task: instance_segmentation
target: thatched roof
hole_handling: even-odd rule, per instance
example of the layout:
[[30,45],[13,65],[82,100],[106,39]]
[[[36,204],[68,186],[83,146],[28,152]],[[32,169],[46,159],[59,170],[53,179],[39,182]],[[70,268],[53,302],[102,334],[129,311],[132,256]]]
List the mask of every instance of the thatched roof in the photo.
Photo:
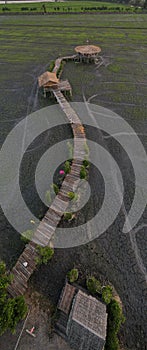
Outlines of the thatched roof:
[[58,305],[58,309],[62,311],[67,314],[69,313],[73,299],[76,289],[75,287],[67,283],[66,284],[62,292]]
[[86,45],[82,46],[77,46],[75,49],[76,52],[81,54],[84,55],[93,55],[98,53],[101,52],[101,48],[97,46],[91,45]]
[[74,306],[73,307],[71,316],[71,320],[75,321],[75,322],[89,331],[100,338],[101,338],[105,340],[106,336],[107,318],[106,307],[107,306],[95,298],[79,290],[75,298]]
[[42,75],[38,77],[38,81],[39,87],[44,86],[49,83],[53,83],[57,84],[59,81],[59,79],[57,77],[55,72],[50,72],[46,71],[46,72],[42,74]]

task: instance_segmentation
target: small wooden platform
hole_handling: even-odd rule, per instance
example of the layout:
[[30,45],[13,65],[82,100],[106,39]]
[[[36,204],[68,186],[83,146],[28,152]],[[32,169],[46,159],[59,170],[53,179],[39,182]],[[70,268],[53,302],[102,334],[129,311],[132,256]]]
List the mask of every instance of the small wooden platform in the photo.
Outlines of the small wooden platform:
[[72,96],[72,88],[68,80],[60,80],[54,87],[52,86],[47,86],[47,83],[46,86],[43,86],[43,93],[45,98],[46,98],[46,94],[49,93],[52,95],[53,95],[53,91],[54,89],[58,89],[60,91],[65,93],[66,96],[66,93],[69,93],[70,96]]

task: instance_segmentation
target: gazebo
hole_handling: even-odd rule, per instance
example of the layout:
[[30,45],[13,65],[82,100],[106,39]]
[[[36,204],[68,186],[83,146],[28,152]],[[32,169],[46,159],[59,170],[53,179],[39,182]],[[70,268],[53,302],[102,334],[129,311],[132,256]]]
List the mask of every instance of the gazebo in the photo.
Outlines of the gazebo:
[[101,52],[101,48],[99,46],[91,45],[82,45],[84,46],[79,46],[75,47],[75,50],[77,54],[77,57],[80,62],[85,62],[87,63],[92,62],[97,58],[99,53]]

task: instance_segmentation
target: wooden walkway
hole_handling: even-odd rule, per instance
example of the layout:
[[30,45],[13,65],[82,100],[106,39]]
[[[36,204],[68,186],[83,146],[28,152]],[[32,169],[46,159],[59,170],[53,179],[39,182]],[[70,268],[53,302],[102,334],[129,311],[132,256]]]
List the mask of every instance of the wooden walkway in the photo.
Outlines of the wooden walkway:
[[[61,91],[57,89],[56,90],[52,89],[53,93],[57,101],[61,107],[69,121],[70,122],[74,137],[74,151],[73,160],[70,173],[66,175],[59,192],[56,196],[52,203],[38,227],[33,236],[33,242],[27,244],[23,252],[20,256],[15,266],[13,267],[12,272],[14,278],[11,284],[8,288],[9,292],[13,297],[24,293],[27,287],[27,283],[30,277],[36,268],[36,263],[35,259],[37,256],[36,245],[49,246],[54,246],[54,236],[56,228],[67,209],[69,204],[68,192],[75,192],[76,189],[80,180],[80,174],[81,166],[86,155],[85,146],[86,138],[84,129],[78,116],[67,101]],[[54,69],[58,70],[60,64],[62,59],[60,58],[56,60],[55,68]],[[22,265],[27,261],[27,266]]]
[[[7,288],[10,295],[13,297],[24,294],[27,288],[27,283],[30,277],[36,268],[36,264],[35,259],[38,256],[36,250],[36,244],[32,242],[30,242],[25,248],[23,252],[18,259],[16,264],[13,268],[11,272],[12,272],[14,278],[12,283]],[[27,268],[23,265],[26,261],[28,263]]]
[[[56,72],[56,74],[63,60],[64,61],[72,60],[76,59],[77,55],[71,55],[73,56],[68,56],[60,57],[56,59],[55,64],[53,71],[54,72]],[[62,74],[62,70],[61,72],[60,76]]]
[[[65,80],[59,80],[58,84],[57,82],[57,87],[61,92],[65,92],[66,95],[67,91],[70,95],[71,97],[72,95],[72,88],[68,80],[67,79]],[[52,73],[56,73],[56,75],[63,61],[65,62],[71,60],[75,60],[77,57],[77,55],[73,55],[71,56],[67,56],[56,59],[54,68],[52,72]],[[46,83],[43,87],[43,89],[44,97],[46,98],[48,92],[53,95],[52,90],[53,89],[49,86],[47,86]],[[64,67],[62,67],[62,68],[58,74],[58,79],[60,79]],[[38,79],[39,81],[39,78]]]

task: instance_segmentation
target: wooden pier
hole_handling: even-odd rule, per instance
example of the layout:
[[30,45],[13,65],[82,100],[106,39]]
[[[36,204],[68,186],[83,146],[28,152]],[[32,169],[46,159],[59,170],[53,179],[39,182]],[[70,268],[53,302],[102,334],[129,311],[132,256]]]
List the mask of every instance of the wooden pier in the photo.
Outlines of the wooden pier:
[[[15,266],[13,267],[12,272],[14,278],[11,284],[8,288],[9,293],[12,297],[19,295],[24,294],[27,287],[27,282],[37,266],[36,262],[36,258],[38,255],[36,249],[36,245],[49,246],[54,246],[54,237],[56,228],[67,209],[69,204],[69,199],[68,192],[75,192],[76,189],[80,180],[80,175],[81,167],[86,156],[85,145],[86,141],[85,132],[83,125],[82,125],[79,117],[69,104],[58,86],[54,86],[51,90],[55,97],[61,108],[64,112],[69,122],[70,122],[74,137],[74,152],[72,164],[70,173],[66,175],[59,192],[56,196],[48,210],[39,225],[33,236],[33,242],[28,243],[25,248],[23,252],[20,256]],[[56,73],[61,63],[64,58],[60,58],[56,60],[55,65],[53,72]]]
[[43,94],[46,99],[47,93],[49,93],[51,97],[52,96],[53,96],[52,90],[55,89],[57,89],[66,95],[69,94],[69,96],[72,96],[72,88],[68,80],[60,80],[61,74],[62,76],[62,72],[63,68],[59,73],[57,78],[57,73],[62,63],[62,62],[66,62],[70,60],[76,60],[77,56],[78,55],[73,55],[71,56],[67,56],[61,57],[56,59],[55,64],[55,65],[52,72],[48,72],[50,71],[44,72],[39,78],[38,76],[38,81],[39,87],[42,87],[43,89]]

